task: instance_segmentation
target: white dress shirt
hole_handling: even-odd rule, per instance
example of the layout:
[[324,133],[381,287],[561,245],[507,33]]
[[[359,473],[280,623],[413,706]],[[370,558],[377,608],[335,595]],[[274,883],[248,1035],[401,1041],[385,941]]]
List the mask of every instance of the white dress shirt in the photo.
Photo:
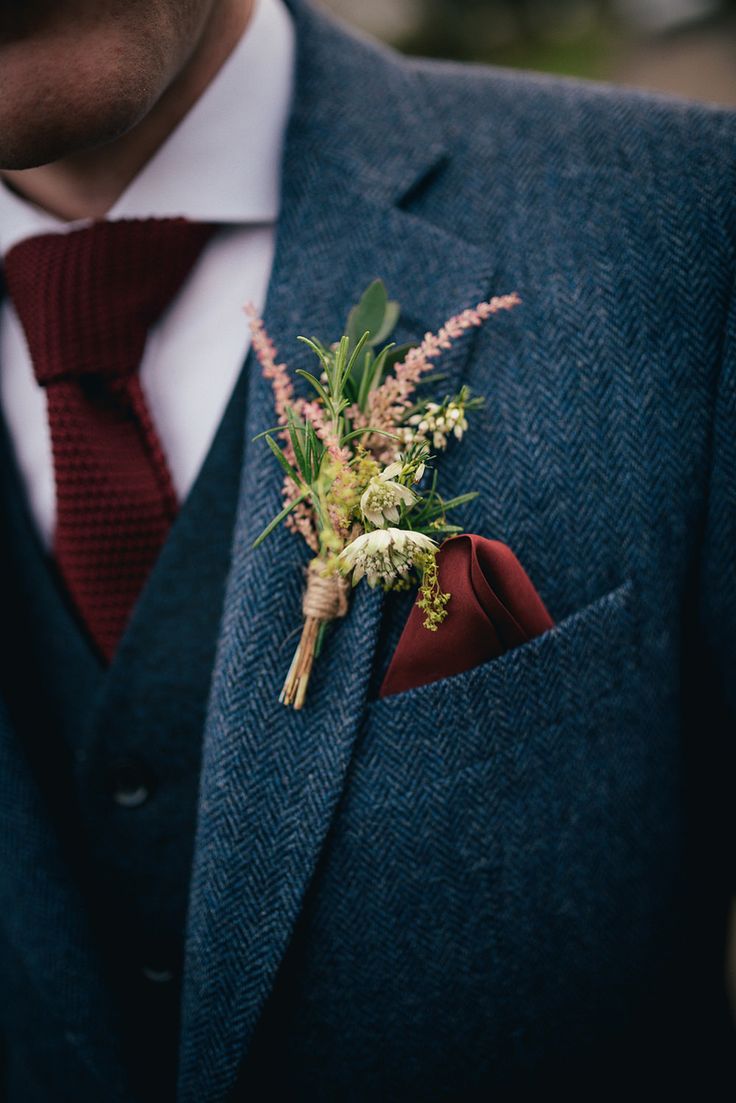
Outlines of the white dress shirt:
[[[108,220],[178,216],[222,225],[209,242],[181,291],[149,335],[141,367],[141,382],[181,500],[187,495],[205,458],[249,349],[250,335],[243,304],[252,302],[262,311],[272,266],[279,201],[282,150],[292,95],[295,49],[293,25],[282,0],[256,0],[254,12],[241,40],[196,104],[124,192],[107,215]],[[25,337],[7,296],[0,307],[0,399],[33,519],[46,546],[51,547],[55,522],[55,499],[52,456],[44,390],[36,384]],[[65,223],[18,197],[0,182],[0,256],[24,238],[42,233],[66,232],[88,224],[84,221]]]

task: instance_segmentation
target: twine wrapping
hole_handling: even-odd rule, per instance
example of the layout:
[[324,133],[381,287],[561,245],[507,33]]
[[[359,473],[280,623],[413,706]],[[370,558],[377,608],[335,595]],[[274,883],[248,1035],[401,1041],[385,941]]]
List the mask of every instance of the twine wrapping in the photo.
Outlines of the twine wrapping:
[[305,618],[312,618],[324,622],[329,622],[343,617],[347,614],[349,605],[348,600],[350,585],[346,579],[336,574],[326,577],[321,573],[323,565],[317,558],[309,563],[306,588],[303,598],[302,609]]
[[301,637],[279,699],[283,704],[292,706],[297,710],[303,707],[315,655],[319,647],[323,625],[347,615],[349,605],[350,582],[335,573],[326,577],[322,573],[325,564],[318,558],[311,561],[308,568],[306,586],[302,604],[304,622]]

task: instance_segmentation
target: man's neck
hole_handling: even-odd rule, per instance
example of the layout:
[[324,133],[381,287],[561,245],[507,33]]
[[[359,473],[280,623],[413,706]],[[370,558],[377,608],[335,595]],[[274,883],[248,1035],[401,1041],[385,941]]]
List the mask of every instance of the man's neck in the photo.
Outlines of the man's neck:
[[228,57],[244,32],[253,10],[253,0],[247,3],[218,4],[189,61],[145,118],[127,133],[105,145],[78,153],[53,163],[30,169],[3,171],[2,178],[17,194],[64,220],[104,217],[136,176],[197,101]]

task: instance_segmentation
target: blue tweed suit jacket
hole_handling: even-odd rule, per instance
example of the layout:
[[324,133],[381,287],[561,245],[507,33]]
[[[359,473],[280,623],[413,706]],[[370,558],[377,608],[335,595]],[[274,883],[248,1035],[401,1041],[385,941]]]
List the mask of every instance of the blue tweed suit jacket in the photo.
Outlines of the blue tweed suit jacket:
[[[302,714],[286,711],[276,701],[299,616],[303,545],[284,529],[255,553],[250,543],[280,505],[280,477],[271,455],[251,438],[274,422],[268,385],[251,370],[235,543],[204,739],[197,838],[190,896],[178,1097],[182,1103],[220,1103],[226,1099],[447,1100],[539,1094],[553,1084],[577,1092],[716,1079],[733,1059],[722,983],[723,932],[734,879],[736,659],[736,317],[734,303],[736,121],[726,112],[584,84],[484,69],[406,60],[344,31],[300,0],[290,0],[299,42],[297,89],[286,149],[277,253],[266,312],[266,325],[293,368],[311,364],[295,333],[338,334],[347,309],[370,280],[379,275],[402,305],[402,335],[418,337],[453,313],[495,293],[519,291],[524,305],[456,346],[443,362],[452,389],[463,381],[487,400],[464,445],[441,459],[445,491],[480,490],[461,520],[467,530],[507,542],[521,559],[557,624],[534,641],[466,674],[380,701],[375,691],[407,612],[407,603],[359,587],[349,617],[334,628]],[[60,1027],[27,1055],[30,1064],[64,1048],[78,1087],[60,1100],[130,1102],[105,1016],[103,990],[88,960],[88,932],[13,734],[0,723],[0,929]]]

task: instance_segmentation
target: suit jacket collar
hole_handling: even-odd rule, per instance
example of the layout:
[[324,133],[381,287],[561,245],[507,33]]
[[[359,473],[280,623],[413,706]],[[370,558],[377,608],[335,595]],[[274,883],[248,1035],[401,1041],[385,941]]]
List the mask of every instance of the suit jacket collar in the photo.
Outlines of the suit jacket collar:
[[[262,441],[246,445],[232,565],[204,744],[198,836],[191,891],[179,1090],[182,1103],[213,1103],[229,1093],[275,978],[344,785],[364,709],[378,631],[382,596],[363,587],[356,589],[349,618],[333,626],[303,713],[285,710],[277,699],[300,625],[301,567],[309,557],[303,542],[281,527],[258,551],[251,550],[252,541],[280,507],[280,471]],[[381,48],[355,40],[300,0],[292,0],[298,47],[295,105],[287,137],[276,257],[265,314],[267,328],[290,367],[311,365],[311,353],[294,340],[297,333],[338,337],[349,307],[372,278],[382,277],[403,308],[402,327],[416,338],[489,292],[492,270],[484,252],[401,209],[408,195],[446,156],[436,123],[411,70]],[[246,441],[273,424],[272,396],[251,356]],[[458,374],[469,346],[466,341],[443,360],[443,370]]]

